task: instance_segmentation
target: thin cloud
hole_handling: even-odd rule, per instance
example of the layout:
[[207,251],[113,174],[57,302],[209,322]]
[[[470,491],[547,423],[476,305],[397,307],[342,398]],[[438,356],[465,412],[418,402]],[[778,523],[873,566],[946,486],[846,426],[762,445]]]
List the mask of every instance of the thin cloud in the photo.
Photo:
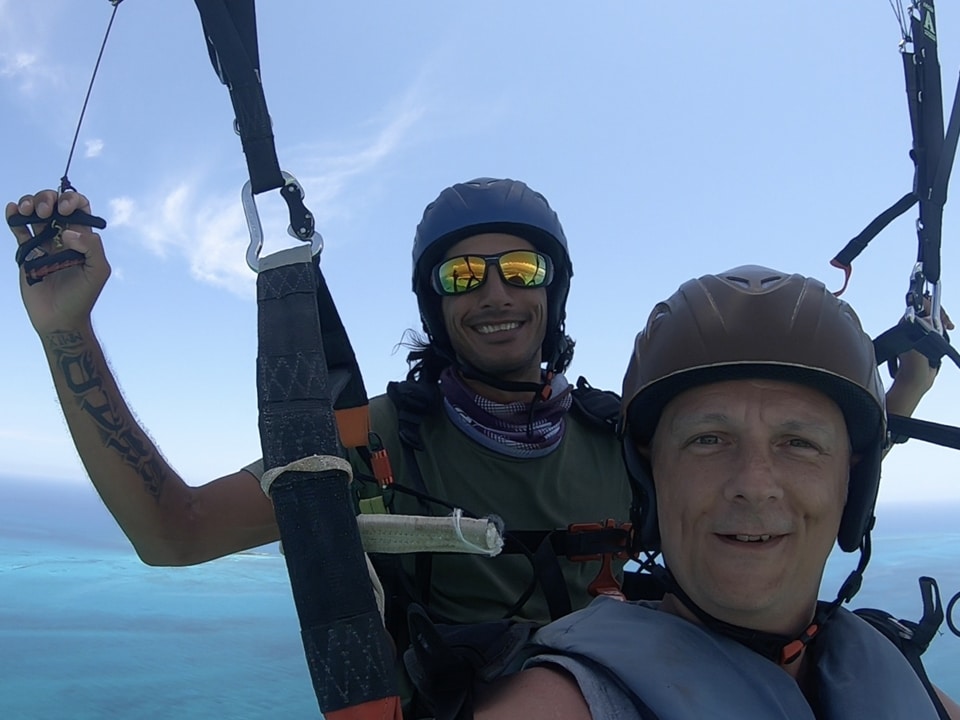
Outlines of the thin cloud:
[[104,147],[104,141],[98,138],[85,141],[85,158],[94,158],[100,156]]
[[129,224],[136,207],[134,200],[128,197],[120,197],[109,200],[110,214],[110,224],[115,227]]
[[18,3],[16,10],[10,2],[0,0],[0,78],[9,79],[21,93],[32,97],[58,84],[57,72],[45,62],[43,39],[58,33],[51,33],[50,18],[39,11],[35,3]]
[[186,249],[186,241],[189,236],[184,226],[189,198],[194,192],[193,186],[185,181],[155,201],[147,203],[142,213],[157,220],[141,230],[141,237],[147,249],[160,257],[166,257],[169,249],[179,247]]
[[399,108],[391,108],[385,113],[390,119],[371,139],[353,151],[332,150],[328,147],[309,146],[298,150],[294,153],[304,169],[300,174],[302,185],[310,188],[310,206],[317,218],[341,217],[349,213],[350,204],[342,201],[346,188],[360,177],[372,175],[409,142],[413,130],[427,113],[426,108],[415,100],[418,94],[414,88],[406,95]]
[[8,77],[13,77],[26,72],[37,63],[37,55],[24,52],[16,52],[14,53],[6,53],[0,54],[0,61],[2,61],[2,65],[0,65],[0,75]]
[[[110,202],[114,225],[130,225],[130,219],[135,211],[141,216],[155,219],[148,225],[136,228],[140,240],[149,251],[162,258],[178,256],[186,259],[192,277],[200,282],[224,289],[243,297],[250,297],[256,278],[246,263],[246,254],[250,239],[242,209],[235,192],[212,195],[204,176],[183,180],[152,200],[136,201],[127,197],[114,198]],[[302,184],[310,186],[309,205],[315,216],[321,218],[344,213],[346,188],[358,178],[376,173],[385,162],[402,147],[424,111],[409,102],[402,110],[389,113],[390,121],[353,152],[336,152],[315,148],[297,152],[306,171],[301,177]],[[264,228],[287,227],[284,204],[271,195],[258,198],[258,211]],[[268,246],[263,254],[273,251]]]
[[[161,258],[179,257],[186,259],[192,278],[249,298],[255,278],[245,263],[245,253],[249,239],[242,211],[235,194],[212,196],[206,191],[207,183],[201,178],[183,181],[167,192],[154,198],[138,202],[126,196],[110,200],[114,226],[126,225],[134,228],[140,242],[152,253]],[[130,221],[135,212],[141,216],[155,218],[149,225],[133,226]]]

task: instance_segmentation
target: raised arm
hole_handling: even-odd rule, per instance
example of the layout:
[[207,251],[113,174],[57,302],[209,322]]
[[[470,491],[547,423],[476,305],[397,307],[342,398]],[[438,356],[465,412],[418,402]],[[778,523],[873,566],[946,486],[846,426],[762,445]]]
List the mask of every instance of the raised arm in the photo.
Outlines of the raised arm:
[[[899,368],[893,383],[886,394],[886,404],[888,413],[909,417],[913,414],[923,396],[932,386],[938,373],[938,369],[931,368],[928,359],[918,351],[909,351],[899,356]],[[941,309],[941,321],[947,330],[954,330],[954,324],[946,312]]]
[[[253,476],[242,470],[199,487],[190,487],[170,467],[125,403],[92,328],[91,311],[109,276],[110,268],[99,236],[86,227],[67,225],[59,241],[64,247],[84,254],[84,264],[48,275],[42,282],[30,285],[20,271],[21,292],[28,315],[41,340],[67,424],[89,477],[106,505],[145,563],[157,565],[194,564],[273,541],[279,538],[272,507]],[[57,201],[57,193],[47,190],[6,205],[6,215],[37,213],[40,218],[49,218]],[[75,210],[91,213],[86,197],[70,191],[59,198],[59,214],[68,215]],[[11,228],[19,244],[26,243],[43,225]],[[52,240],[46,251],[57,252]]]

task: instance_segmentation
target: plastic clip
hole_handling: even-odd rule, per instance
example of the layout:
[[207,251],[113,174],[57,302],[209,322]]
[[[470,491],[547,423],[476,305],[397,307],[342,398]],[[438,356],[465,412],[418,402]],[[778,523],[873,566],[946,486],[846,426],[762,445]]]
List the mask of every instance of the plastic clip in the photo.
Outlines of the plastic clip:
[[598,560],[602,563],[597,575],[588,585],[588,592],[595,597],[601,595],[613,597],[620,600],[626,599],[621,589],[621,585],[613,573],[612,559],[629,559],[629,537],[631,525],[627,523],[622,524],[612,519],[608,519],[603,523],[587,523],[573,524],[568,527],[568,532],[574,534],[585,533],[606,536],[609,532],[610,536],[602,538],[601,544],[606,545],[609,541],[616,550],[607,545],[604,552],[595,554],[572,556],[568,559],[577,562]]

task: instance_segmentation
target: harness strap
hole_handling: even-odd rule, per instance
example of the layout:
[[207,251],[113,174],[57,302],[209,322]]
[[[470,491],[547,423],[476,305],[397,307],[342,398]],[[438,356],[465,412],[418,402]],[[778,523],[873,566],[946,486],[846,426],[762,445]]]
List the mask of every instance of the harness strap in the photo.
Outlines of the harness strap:
[[849,241],[839,253],[831,260],[830,264],[844,271],[845,279],[843,287],[835,295],[841,295],[846,288],[852,269],[852,262],[867,246],[873,239],[895,219],[917,204],[917,195],[911,190],[881,213],[862,230],[859,234]]
[[503,553],[512,553],[532,551],[541,545],[544,541],[548,541],[554,554],[574,560],[586,559],[606,554],[616,554],[625,552],[629,547],[631,525],[627,524],[615,525],[608,525],[597,523],[588,524],[576,524],[565,530],[520,530],[510,531],[506,534],[515,542],[504,548]]
[[949,180],[953,165],[960,136],[960,77],[954,96],[954,100],[949,118],[949,122],[931,190],[931,200],[941,206],[945,205],[947,198],[947,191]]
[[235,129],[240,136],[254,194],[281,187],[284,183],[276,154],[271,123],[261,82],[254,0],[194,0],[199,12],[211,62],[220,80],[228,89],[235,113]]
[[538,546],[532,557],[532,561],[536,578],[542,589],[552,621],[572,612],[572,605],[564,576],[556,553],[554,552],[548,536]]
[[612,391],[593,388],[583,376],[579,376],[574,389],[571,394],[575,406],[583,418],[587,419],[591,424],[616,433],[619,420],[621,405],[620,395]]
[[410,609],[409,622],[410,647],[403,655],[404,664],[425,705],[422,710],[437,720],[469,720],[474,717],[473,707],[477,688],[516,669],[523,658],[523,649],[537,628],[533,623],[504,620],[481,623],[452,625],[434,622],[423,608],[413,604]]
[[[830,264],[843,270],[845,274],[844,286],[835,294],[840,295],[846,288],[850,275],[852,262],[878,233],[919,201],[918,242],[917,262],[922,268],[922,277],[933,285],[939,281],[941,269],[940,256],[943,208],[947,198],[947,189],[960,134],[960,83],[954,97],[946,137],[944,133],[942,90],[937,48],[934,0],[916,4],[916,12],[911,12],[909,33],[904,27],[904,49],[912,45],[912,51],[901,52],[913,143],[911,155],[915,168],[913,189],[878,216],[834,257]],[[914,297],[911,303],[920,310],[921,297]]]
[[923,604],[923,614],[919,622],[904,620],[898,620],[885,611],[869,608],[858,609],[853,612],[869,623],[886,637],[899,649],[916,673],[927,692],[941,720],[950,720],[950,716],[940,699],[924,668],[921,657],[936,634],[944,618],[939,589],[935,579],[928,577],[920,577],[919,582]]
[[[293,177],[281,171],[276,153],[271,122],[261,81],[254,0],[194,0],[199,12],[210,59],[217,76],[228,89],[235,114],[234,129],[240,137],[247,164],[250,196],[278,188],[287,205],[290,219],[289,232],[302,241],[317,241],[314,217],[304,205],[302,190]],[[251,220],[250,212],[246,207],[248,226]],[[248,262],[255,270],[255,262],[251,263],[248,250]],[[259,250],[258,246],[253,252],[255,257]]]
[[960,353],[950,343],[946,333],[942,334],[928,327],[920,320],[914,319],[900,322],[874,339],[874,347],[877,365],[887,363],[892,376],[896,375],[898,356],[910,350],[915,350],[927,357],[931,367],[939,368],[943,357],[948,357],[960,367]]
[[938,283],[940,275],[940,251],[943,204],[933,200],[933,189],[944,141],[943,107],[937,46],[935,13],[933,0],[917,3],[917,12],[911,14],[911,36],[914,47],[914,53],[903,55],[904,71],[909,83],[911,76],[916,79],[916,90],[908,100],[915,111],[910,114],[914,140],[913,152],[916,169],[914,190],[918,197],[920,206],[918,233],[918,262],[922,263],[924,277],[931,283]]
[[960,428],[953,426],[897,415],[888,415],[888,428],[893,438],[893,442],[903,442],[911,438],[951,448],[960,450]]
[[[383,626],[367,570],[348,484],[350,476],[341,469],[283,472],[273,481],[270,492],[282,541],[309,670],[321,711],[329,718],[358,718],[373,709],[381,717],[400,717],[392,646]],[[344,457],[338,438],[334,409],[318,300],[329,295],[318,263],[311,257],[310,248],[302,245],[262,258],[257,280],[259,345],[257,377],[260,434],[265,469],[282,468],[297,460],[314,456]]]

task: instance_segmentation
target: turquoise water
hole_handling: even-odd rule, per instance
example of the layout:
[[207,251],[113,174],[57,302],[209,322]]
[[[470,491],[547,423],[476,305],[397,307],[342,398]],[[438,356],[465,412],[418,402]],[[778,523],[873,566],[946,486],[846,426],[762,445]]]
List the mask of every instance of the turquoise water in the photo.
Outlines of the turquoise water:
[[[320,717],[306,669],[284,563],[272,547],[261,553],[241,554],[193,568],[149,568],[140,562],[91,491],[45,484],[28,487],[1,482],[5,500],[0,506],[0,719],[44,720],[117,718],[194,720],[223,717],[238,720]],[[915,578],[921,573],[938,577],[945,601],[960,589],[960,508],[896,509],[882,513],[867,579],[853,606],[881,607],[907,619],[918,619],[921,607]],[[960,640],[944,628],[924,658],[932,680],[956,698],[960,698]],[[824,597],[832,593],[855,562],[851,556],[832,557],[824,584]]]
[[192,568],[151,568],[141,563],[91,490],[46,484],[14,487],[0,480],[4,501],[0,506],[0,720],[90,720],[104,718],[160,720],[320,718],[305,661],[284,561],[275,551],[240,554]]

